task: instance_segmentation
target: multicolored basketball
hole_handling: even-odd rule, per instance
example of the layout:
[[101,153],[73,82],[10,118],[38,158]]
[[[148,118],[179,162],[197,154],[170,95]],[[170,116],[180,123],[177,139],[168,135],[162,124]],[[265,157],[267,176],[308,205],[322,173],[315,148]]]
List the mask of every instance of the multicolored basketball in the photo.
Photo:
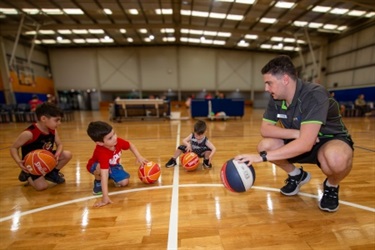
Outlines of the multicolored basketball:
[[161,172],[160,166],[158,164],[151,161],[150,161],[145,164],[140,166],[138,172],[138,176],[142,182],[147,184],[151,184],[157,181],[160,176]]
[[24,161],[24,165],[31,174],[36,175],[43,175],[43,176],[50,172],[52,170],[53,170],[57,163],[55,158],[53,154],[49,151],[41,149],[36,150],[32,151],[25,156]]
[[183,166],[185,170],[189,171],[193,171],[197,169],[199,165],[199,158],[197,154],[193,152],[188,152],[183,155],[182,154],[181,161],[181,165]]
[[256,176],[255,171],[252,165],[249,166],[245,163],[241,163],[233,159],[231,159],[225,163],[222,167],[221,172],[221,179],[224,187],[233,192],[244,192],[251,188],[255,181]]

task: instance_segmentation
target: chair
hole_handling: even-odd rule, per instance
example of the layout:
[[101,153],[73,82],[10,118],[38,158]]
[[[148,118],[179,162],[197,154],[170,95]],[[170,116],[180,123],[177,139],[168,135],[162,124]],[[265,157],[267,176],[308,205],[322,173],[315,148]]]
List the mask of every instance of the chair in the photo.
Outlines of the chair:
[[25,103],[19,103],[18,105],[17,103],[16,109],[14,113],[16,122],[36,122],[37,120],[37,118],[35,112],[31,111],[31,108],[29,104]]
[[9,104],[0,104],[0,122],[2,123],[6,123],[13,122],[13,105]]
[[70,104],[66,103],[62,103],[64,102],[60,103],[57,106],[63,111],[63,115],[62,120],[65,121],[70,121],[74,120],[74,114]]
[[359,116],[359,110],[357,109],[356,108],[353,102],[349,101],[350,102],[341,102],[340,105],[344,105],[345,106],[345,110],[344,115],[346,117],[354,117]]

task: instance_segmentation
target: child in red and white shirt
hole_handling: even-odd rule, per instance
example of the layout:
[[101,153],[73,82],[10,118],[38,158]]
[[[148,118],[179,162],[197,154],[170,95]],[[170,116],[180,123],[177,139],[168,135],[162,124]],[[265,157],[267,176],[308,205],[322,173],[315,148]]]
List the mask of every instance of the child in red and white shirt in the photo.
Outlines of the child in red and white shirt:
[[116,186],[124,187],[128,185],[130,175],[124,169],[120,162],[122,150],[130,150],[134,155],[139,163],[143,165],[148,161],[140,154],[135,146],[130,142],[117,137],[117,136],[111,125],[105,122],[100,121],[96,121],[90,123],[87,129],[87,133],[92,140],[96,143],[96,146],[92,156],[87,163],[87,170],[95,176],[93,194],[103,194],[102,199],[100,202],[95,203],[94,207],[100,207],[112,203],[108,194],[108,178],[112,179],[115,183]]

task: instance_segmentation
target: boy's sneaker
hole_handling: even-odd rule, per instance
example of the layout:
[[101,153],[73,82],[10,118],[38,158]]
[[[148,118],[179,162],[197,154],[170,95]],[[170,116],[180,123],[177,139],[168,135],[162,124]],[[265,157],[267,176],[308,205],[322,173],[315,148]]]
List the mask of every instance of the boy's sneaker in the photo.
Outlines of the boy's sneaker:
[[18,178],[20,182],[26,182],[30,176],[30,174],[25,172],[21,170],[20,174],[19,174]]
[[212,168],[212,164],[208,162],[210,161],[208,159],[204,159],[206,160],[203,160],[203,167],[206,169],[211,169]]
[[177,166],[176,160],[173,158],[172,158],[166,163],[165,167],[170,168],[175,166],[176,164]]
[[296,195],[299,191],[300,187],[304,184],[305,184],[311,179],[311,175],[307,172],[304,171],[302,167],[300,168],[301,172],[300,174],[296,176],[292,176],[288,175],[288,177],[285,181],[286,185],[280,189],[280,192],[285,195],[288,196]]
[[63,174],[60,174],[59,171],[60,170],[54,169],[52,171],[48,173],[44,176],[46,180],[47,180],[54,183],[59,184],[64,183],[65,181],[64,177],[63,179]]
[[324,193],[319,203],[319,208],[324,211],[333,212],[337,211],[339,207],[339,200],[338,196],[339,190],[339,186],[337,187],[330,187],[326,185],[327,179],[323,182]]
[[94,180],[93,194],[96,195],[100,195],[102,194],[102,190],[101,181],[99,180]]

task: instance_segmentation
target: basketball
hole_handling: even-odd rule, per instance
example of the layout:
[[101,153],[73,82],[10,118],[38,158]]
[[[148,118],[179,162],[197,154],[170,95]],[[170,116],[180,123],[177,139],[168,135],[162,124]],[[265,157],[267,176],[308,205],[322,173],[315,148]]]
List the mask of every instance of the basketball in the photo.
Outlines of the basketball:
[[36,175],[43,175],[43,176],[50,172],[52,170],[53,170],[57,163],[55,158],[53,154],[49,151],[41,149],[40,149],[29,152],[25,157],[24,160],[24,165],[31,174]]
[[151,184],[157,181],[160,176],[161,172],[160,166],[158,164],[151,161],[150,161],[145,164],[140,166],[138,172],[138,176],[142,182],[147,184]]
[[183,166],[185,170],[189,171],[193,171],[197,169],[199,165],[199,158],[197,154],[193,152],[188,152],[183,155],[182,156],[181,161],[181,165]]
[[252,165],[249,166],[245,163],[241,163],[233,159],[231,159],[225,163],[222,167],[221,172],[221,179],[224,187],[233,192],[244,192],[251,188],[255,181],[256,176],[255,171]]

